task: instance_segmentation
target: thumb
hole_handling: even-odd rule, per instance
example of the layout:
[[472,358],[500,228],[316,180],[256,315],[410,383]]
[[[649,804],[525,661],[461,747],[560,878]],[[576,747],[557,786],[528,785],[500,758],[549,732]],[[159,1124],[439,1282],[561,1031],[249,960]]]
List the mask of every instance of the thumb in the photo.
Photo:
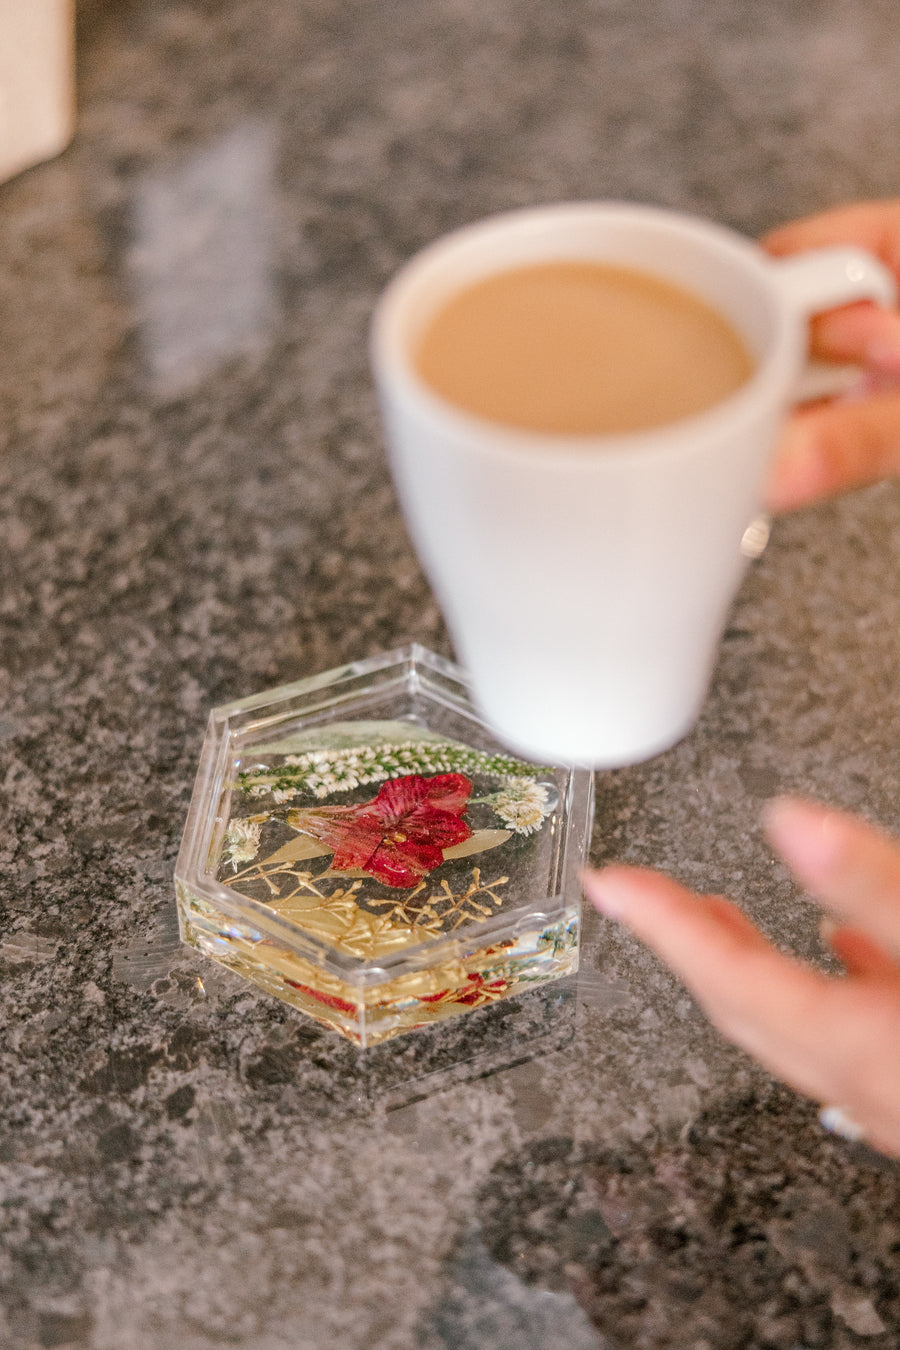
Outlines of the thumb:
[[795,413],[787,424],[770,473],[766,496],[769,509],[778,512],[789,511],[823,498],[891,476],[900,476],[900,393],[892,392],[854,401],[838,402]]

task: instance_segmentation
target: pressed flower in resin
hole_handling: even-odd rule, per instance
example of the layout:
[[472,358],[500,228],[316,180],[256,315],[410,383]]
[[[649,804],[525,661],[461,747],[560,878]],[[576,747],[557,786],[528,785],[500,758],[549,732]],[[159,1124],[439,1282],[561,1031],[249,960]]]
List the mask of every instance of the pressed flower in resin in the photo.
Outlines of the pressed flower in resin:
[[259,846],[261,827],[261,821],[244,818],[236,818],[229,823],[225,837],[225,852],[235,872],[239,865],[253,860],[256,856]]
[[507,778],[503,789],[482,799],[488,804],[508,827],[517,833],[527,835],[539,829],[552,808],[547,786],[529,777],[516,776]]
[[425,777],[414,774],[392,779],[384,783],[373,800],[352,806],[323,806],[291,810],[288,823],[295,829],[334,849],[332,868],[336,871],[359,869],[391,887],[412,887],[443,862],[443,851],[472,837],[472,829],[462,818],[472,791],[472,783],[465,775],[452,773]]

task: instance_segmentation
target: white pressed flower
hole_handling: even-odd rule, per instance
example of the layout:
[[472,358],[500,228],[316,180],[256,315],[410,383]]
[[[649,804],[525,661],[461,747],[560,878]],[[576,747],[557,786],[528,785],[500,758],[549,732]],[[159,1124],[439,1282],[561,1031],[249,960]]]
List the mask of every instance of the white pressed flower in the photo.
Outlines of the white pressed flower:
[[272,795],[275,802],[280,804],[294,799],[297,795],[297,789],[290,788],[288,789],[281,789],[273,790]]
[[256,797],[264,796],[268,794],[269,790],[268,786],[264,785],[255,785],[249,788],[249,795]]
[[527,776],[512,776],[505,779],[506,785],[503,791],[518,800],[528,800],[543,803],[547,800],[548,792],[547,786],[536,781],[532,778]]
[[487,799],[497,814],[506,825],[517,833],[530,834],[539,828],[549,813],[548,792],[546,786],[526,777],[511,777],[506,780],[505,788]]
[[256,856],[259,846],[261,826],[262,822],[245,819],[235,819],[230,822],[226,830],[224,850],[236,871],[239,864],[251,862]]
[[525,834],[530,834],[540,827],[544,819],[544,813],[540,805],[521,801],[515,802],[506,802],[494,801],[494,810],[503,822],[516,833]]

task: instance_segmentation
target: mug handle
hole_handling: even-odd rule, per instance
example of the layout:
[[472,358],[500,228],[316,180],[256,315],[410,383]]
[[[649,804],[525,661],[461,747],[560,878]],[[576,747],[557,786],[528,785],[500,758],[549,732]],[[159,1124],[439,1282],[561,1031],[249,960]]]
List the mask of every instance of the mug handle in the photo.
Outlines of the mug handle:
[[832,247],[807,252],[771,261],[779,288],[800,314],[808,318],[829,309],[855,301],[868,299],[889,307],[897,304],[897,285],[892,274],[876,257],[864,250],[853,247]]
[[[778,288],[805,322],[826,310],[859,300],[871,300],[888,308],[897,304],[898,290],[894,276],[876,257],[862,249],[848,246],[819,249],[771,261]],[[853,365],[809,361],[800,377],[794,396],[795,405],[848,393],[860,379],[860,368]],[[770,535],[770,517],[761,513],[750,522],[742,538],[740,548],[746,559],[757,559],[765,549]]]
[[[887,307],[893,307],[898,300],[897,284],[892,274],[876,257],[864,250],[848,246],[815,250],[773,261],[777,285],[788,301],[805,321],[824,311],[855,301],[870,300]],[[848,392],[860,378],[859,367],[812,361],[808,364],[795,394],[795,402],[803,403]]]

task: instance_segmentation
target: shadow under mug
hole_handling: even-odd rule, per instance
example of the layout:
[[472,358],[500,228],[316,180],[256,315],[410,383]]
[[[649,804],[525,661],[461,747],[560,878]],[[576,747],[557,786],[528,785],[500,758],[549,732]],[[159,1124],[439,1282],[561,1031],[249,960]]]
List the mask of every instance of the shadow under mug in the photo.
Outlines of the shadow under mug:
[[[704,702],[725,619],[745,566],[740,540],[759,507],[765,472],[806,361],[808,317],[859,298],[894,303],[894,279],[876,259],[856,248],[824,249],[775,261],[749,240],[714,223],[653,207],[586,201],[515,211],[468,226],[431,244],[402,268],[386,289],[373,319],[371,353],[395,483],[415,547],[437,596],[476,700],[501,737],[518,751],[536,758],[610,768],[640,761],[669,747],[691,728]],[[645,431],[614,435],[547,434],[508,427],[468,414],[435,394],[416,373],[413,356],[423,329],[453,294],[485,276],[513,267],[558,260],[597,261],[642,270],[674,283],[712,306],[738,330],[755,362],[754,375],[733,394],[700,414]]]

